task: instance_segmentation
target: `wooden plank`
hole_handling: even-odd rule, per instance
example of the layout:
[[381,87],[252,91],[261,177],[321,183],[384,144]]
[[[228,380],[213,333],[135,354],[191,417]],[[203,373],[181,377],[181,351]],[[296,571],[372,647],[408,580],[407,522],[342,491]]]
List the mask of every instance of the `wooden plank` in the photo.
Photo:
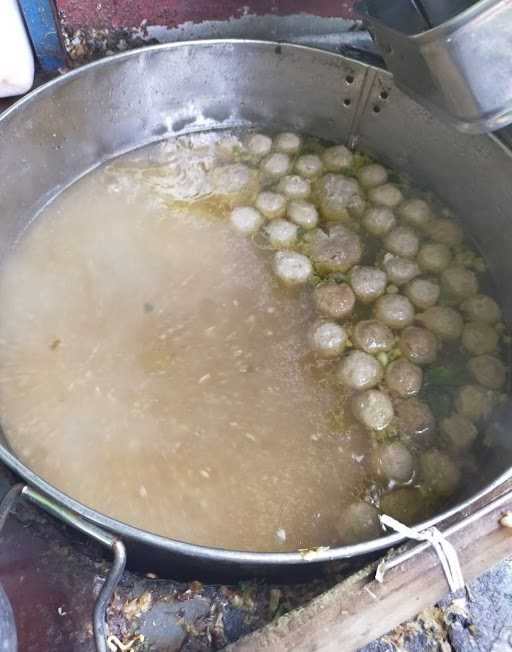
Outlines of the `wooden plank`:
[[[373,640],[385,634],[400,624],[415,617],[422,610],[434,604],[448,593],[447,584],[435,554],[428,548],[388,571],[382,585],[374,580],[376,564],[371,565],[339,584],[304,607],[283,616],[274,623],[230,646],[230,652],[349,652],[357,650]],[[502,527],[499,522],[504,513],[512,510],[512,493],[508,493],[489,507],[486,514],[470,517],[466,526],[450,535],[449,540],[456,546],[466,582],[470,581],[500,561],[512,555],[512,529]]]

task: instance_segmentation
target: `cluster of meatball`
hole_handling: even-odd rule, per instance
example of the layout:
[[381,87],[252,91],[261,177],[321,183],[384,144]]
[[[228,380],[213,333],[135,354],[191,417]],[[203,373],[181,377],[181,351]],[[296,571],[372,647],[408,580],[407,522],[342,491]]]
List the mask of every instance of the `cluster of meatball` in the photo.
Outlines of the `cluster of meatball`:
[[[454,460],[474,444],[480,426],[492,408],[506,381],[506,368],[499,356],[501,312],[493,297],[480,293],[478,276],[460,253],[463,247],[462,227],[443,213],[436,216],[430,204],[419,197],[405,197],[399,185],[389,182],[386,168],[374,162],[356,166],[353,152],[341,145],[318,148],[312,153],[304,150],[302,137],[291,132],[272,136],[257,133],[245,138],[244,154],[261,176],[261,186],[250,204],[233,208],[230,218],[234,228],[245,234],[261,234],[273,250],[273,272],[285,287],[310,286],[318,318],[312,326],[309,341],[314,355],[335,361],[335,377],[356,421],[374,436],[372,466],[383,487],[377,506],[369,501],[354,502],[340,519],[340,534],[345,544],[371,538],[380,534],[379,509],[409,523],[420,519],[425,487],[441,497],[454,493],[460,481],[460,469]],[[437,421],[428,404],[419,398],[426,369],[441,357],[444,349],[458,347],[467,354],[467,368],[473,382],[459,387],[451,415]]]

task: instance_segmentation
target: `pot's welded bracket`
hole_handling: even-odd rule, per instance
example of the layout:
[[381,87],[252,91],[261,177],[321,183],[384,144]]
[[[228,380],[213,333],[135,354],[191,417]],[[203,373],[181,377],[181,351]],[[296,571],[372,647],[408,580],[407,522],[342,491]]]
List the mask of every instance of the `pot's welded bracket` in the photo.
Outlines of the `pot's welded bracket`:
[[[107,634],[106,611],[125,568],[126,562],[126,552],[124,544],[116,537],[94,525],[25,484],[20,483],[13,486],[4,496],[0,502],[0,534],[14,504],[20,497],[24,497],[62,522],[71,526],[111,550],[114,557],[113,563],[94,605],[93,614],[93,629],[96,648],[97,652],[107,652]],[[16,628],[11,606],[6,596],[4,596],[6,605],[4,613],[0,615],[0,619],[5,618],[5,629],[10,638],[9,646],[5,648],[5,652],[16,652],[17,648]],[[0,598],[3,592],[0,585]]]

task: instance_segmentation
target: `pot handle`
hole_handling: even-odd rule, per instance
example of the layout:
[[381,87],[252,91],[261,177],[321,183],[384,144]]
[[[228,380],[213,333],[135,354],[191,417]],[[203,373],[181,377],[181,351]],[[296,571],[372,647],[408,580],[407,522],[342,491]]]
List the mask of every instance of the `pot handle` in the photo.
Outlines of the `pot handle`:
[[[126,564],[126,552],[124,544],[119,539],[79,516],[67,508],[60,505],[31,487],[21,483],[15,485],[5,494],[0,503],[0,533],[11,509],[19,497],[24,497],[53,516],[90,537],[112,551],[114,558],[113,563],[94,605],[93,616],[93,629],[96,648],[97,652],[108,652],[106,628],[106,610],[122,575]],[[7,648],[7,652],[16,652],[16,638],[14,634],[14,646]],[[11,609],[12,628],[15,628]],[[9,612],[9,605],[5,613]]]

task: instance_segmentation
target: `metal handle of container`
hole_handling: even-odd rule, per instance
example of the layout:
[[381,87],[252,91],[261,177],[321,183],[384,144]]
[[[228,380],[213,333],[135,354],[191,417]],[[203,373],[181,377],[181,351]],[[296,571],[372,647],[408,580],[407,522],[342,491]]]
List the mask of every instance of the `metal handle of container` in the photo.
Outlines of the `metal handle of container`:
[[[124,544],[118,538],[103,530],[50,499],[27,485],[17,483],[4,496],[0,502],[0,532],[1,532],[11,509],[20,497],[24,497],[36,505],[66,524],[85,534],[112,551],[114,559],[113,563],[95,603],[93,611],[93,631],[97,652],[108,652],[107,641],[106,610],[122,575],[126,564],[126,552]],[[11,607],[6,596],[7,605],[5,612],[7,620],[6,631],[11,632],[11,646],[4,649],[0,640],[0,652],[14,652],[16,648],[16,640],[15,625]]]

